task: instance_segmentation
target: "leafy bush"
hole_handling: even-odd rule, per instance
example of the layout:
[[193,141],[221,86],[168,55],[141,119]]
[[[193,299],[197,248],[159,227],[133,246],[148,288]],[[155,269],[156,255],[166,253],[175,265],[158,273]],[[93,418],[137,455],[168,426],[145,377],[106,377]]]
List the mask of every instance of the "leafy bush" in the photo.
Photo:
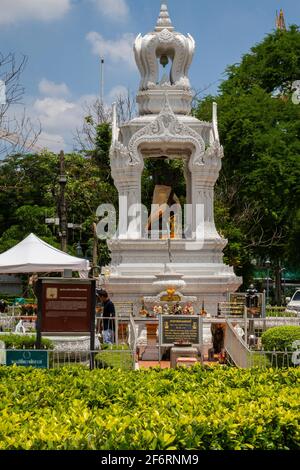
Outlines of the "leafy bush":
[[[34,349],[36,344],[36,338],[35,336],[31,336],[19,335],[10,334],[8,335],[1,335],[0,337],[0,341],[4,342],[7,349]],[[50,340],[46,339],[42,339],[42,348],[45,349],[53,349],[53,344]]]
[[[277,367],[284,367],[292,365],[292,343],[297,340],[300,340],[300,326],[281,326],[271,328],[262,334],[262,345],[265,351],[269,351],[270,353],[266,355],[271,364]],[[282,353],[283,354],[278,354],[274,355],[270,352],[274,350]]]
[[266,351],[274,351],[272,350],[280,351],[284,351],[286,350],[291,351],[291,347],[293,342],[300,339],[300,326],[280,326],[278,327],[274,327],[269,329],[263,333],[262,338],[262,345]]
[[239,450],[250,449],[265,450],[300,449],[299,385],[300,369],[279,370],[241,369],[222,367],[204,369],[199,366],[192,369],[123,371],[112,369],[87,371],[79,367],[47,370],[13,367],[0,367],[0,450],[128,450],[190,450]]

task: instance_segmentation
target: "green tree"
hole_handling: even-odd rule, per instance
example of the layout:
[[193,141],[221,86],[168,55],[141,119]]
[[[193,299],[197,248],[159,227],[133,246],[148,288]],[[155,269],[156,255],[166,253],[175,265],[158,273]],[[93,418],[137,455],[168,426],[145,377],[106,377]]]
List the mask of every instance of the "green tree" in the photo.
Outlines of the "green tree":
[[102,180],[111,184],[113,184],[111,175],[110,162],[109,152],[111,144],[112,135],[111,126],[109,122],[103,122],[96,127],[96,134],[94,146],[94,149],[89,153],[97,165],[99,169],[100,175]]
[[219,108],[219,125],[221,142],[224,146],[225,154],[222,171],[216,190],[217,195],[216,216],[218,227],[229,240],[226,255],[228,262],[241,270],[248,282],[252,257],[263,259],[271,257],[276,281],[276,302],[281,303],[280,274],[281,265],[288,262],[295,250],[295,244],[299,237],[298,211],[300,200],[300,164],[299,160],[300,146],[300,107],[292,103],[291,96],[293,82],[300,77],[300,31],[293,25],[288,31],[277,31],[269,35],[259,44],[252,48],[250,53],[243,56],[241,63],[227,68],[228,78],[221,84],[219,95],[215,97],[208,97],[200,103],[196,111],[197,117],[206,120],[211,118],[211,101],[217,101]]
[[[59,247],[58,227],[46,225],[45,218],[56,217],[58,212],[59,190],[58,178],[59,170],[59,160],[57,155],[46,152],[41,155],[22,155],[8,157],[0,164],[0,252],[5,251],[20,241],[31,232],[35,234],[51,244]],[[98,206],[103,203],[111,203],[115,205],[117,200],[116,190],[109,182],[105,181],[99,171],[98,163],[94,159],[75,154],[70,154],[65,156],[65,162],[67,178],[66,197],[67,205],[67,217],[69,222],[82,225],[81,231],[69,232],[69,242],[68,251],[72,254],[76,254],[76,246],[80,237],[84,254],[90,254],[90,248],[93,241],[93,224]],[[104,243],[99,243],[99,256],[101,264],[106,264],[109,260],[109,254]]]

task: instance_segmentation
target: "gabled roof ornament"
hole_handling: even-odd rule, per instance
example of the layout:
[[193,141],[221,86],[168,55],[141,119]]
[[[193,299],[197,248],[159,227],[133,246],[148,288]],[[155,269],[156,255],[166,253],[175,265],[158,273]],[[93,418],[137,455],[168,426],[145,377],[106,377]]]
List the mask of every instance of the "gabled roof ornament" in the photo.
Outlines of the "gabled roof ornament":
[[174,31],[174,28],[171,21],[166,3],[162,3],[161,6],[160,12],[155,30],[157,32],[159,32],[165,29],[169,30],[170,31]]

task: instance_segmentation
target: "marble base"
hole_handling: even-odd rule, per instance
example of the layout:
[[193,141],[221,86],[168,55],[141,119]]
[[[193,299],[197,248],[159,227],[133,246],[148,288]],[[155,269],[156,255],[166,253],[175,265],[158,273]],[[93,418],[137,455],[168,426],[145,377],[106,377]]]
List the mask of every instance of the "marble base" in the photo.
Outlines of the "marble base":
[[170,356],[171,364],[171,368],[176,368],[177,363],[176,362],[179,357],[190,357],[198,359],[199,357],[199,353],[197,348],[193,347],[172,347],[171,350]]

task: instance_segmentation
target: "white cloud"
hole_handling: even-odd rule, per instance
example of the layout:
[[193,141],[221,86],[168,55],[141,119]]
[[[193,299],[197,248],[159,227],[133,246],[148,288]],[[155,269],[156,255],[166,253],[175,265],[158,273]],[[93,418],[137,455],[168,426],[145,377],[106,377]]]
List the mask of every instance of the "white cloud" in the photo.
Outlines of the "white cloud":
[[[55,153],[61,150],[70,151],[77,145],[74,138],[77,129],[81,129],[87,112],[87,106],[95,102],[98,97],[95,95],[82,95],[76,100],[69,100],[62,97],[46,96],[42,98],[31,98],[27,105],[27,115],[31,118],[33,122],[40,122],[42,132],[38,139],[37,146],[41,148],[47,148]],[[105,98],[105,105],[108,109],[117,96],[123,95],[127,95],[127,89],[120,85],[111,89]]]
[[85,95],[74,101],[69,101],[63,98],[46,97],[42,99],[35,99],[28,109],[29,112],[33,119],[39,120],[42,128],[42,133],[38,141],[39,147],[46,147],[53,151],[65,150],[70,151],[75,145],[74,137],[76,130],[82,127],[83,121],[86,114],[83,104],[95,101],[97,97],[93,95]]
[[36,20],[49,21],[62,18],[69,10],[71,6],[71,0],[0,0],[0,24],[11,24],[27,20]]
[[89,32],[86,37],[91,44],[93,53],[99,56],[109,60],[114,63],[122,62],[131,67],[135,67],[135,63],[133,50],[134,36],[132,33],[126,33],[120,38],[116,40],[106,40],[103,36],[96,32]]
[[91,0],[96,5],[98,9],[103,15],[112,20],[117,21],[123,21],[127,19],[129,14],[129,9],[126,0]]
[[46,148],[50,149],[53,152],[60,152],[61,150],[65,150],[67,147],[66,143],[64,139],[61,135],[56,134],[52,134],[45,132],[41,132],[40,136],[39,136],[37,144],[39,148],[43,149]]
[[72,102],[69,102],[64,99],[48,97],[42,99],[38,99],[34,102],[33,106],[33,110],[38,116],[40,120],[42,125],[42,129],[49,130],[53,131],[58,129],[58,123],[63,124],[64,128],[71,128],[76,125],[77,119],[76,104]]
[[57,84],[44,78],[40,81],[39,86],[39,90],[41,94],[50,96],[54,97],[63,96],[69,96],[70,92],[66,84],[65,83]]

